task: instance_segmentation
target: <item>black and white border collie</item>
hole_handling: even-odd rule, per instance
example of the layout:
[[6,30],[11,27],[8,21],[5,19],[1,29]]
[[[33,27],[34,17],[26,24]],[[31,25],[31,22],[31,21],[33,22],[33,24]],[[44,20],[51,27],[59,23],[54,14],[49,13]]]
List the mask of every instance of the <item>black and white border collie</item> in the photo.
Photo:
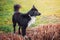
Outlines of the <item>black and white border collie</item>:
[[12,18],[13,26],[14,30],[14,34],[16,30],[15,29],[16,23],[17,23],[19,27],[18,31],[20,35],[20,27],[22,30],[22,36],[25,36],[26,34],[26,28],[35,22],[36,18],[36,16],[37,16],[41,15],[35,7],[33,6],[31,10],[25,14],[23,14],[19,12],[19,8],[22,6],[18,5],[14,5],[14,14]]

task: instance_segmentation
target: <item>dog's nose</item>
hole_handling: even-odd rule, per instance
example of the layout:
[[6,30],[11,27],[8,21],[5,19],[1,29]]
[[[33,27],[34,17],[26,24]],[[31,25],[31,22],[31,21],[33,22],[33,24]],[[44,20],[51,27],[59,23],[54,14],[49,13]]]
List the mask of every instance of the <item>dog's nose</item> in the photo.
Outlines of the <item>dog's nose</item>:
[[41,13],[38,14],[41,15]]

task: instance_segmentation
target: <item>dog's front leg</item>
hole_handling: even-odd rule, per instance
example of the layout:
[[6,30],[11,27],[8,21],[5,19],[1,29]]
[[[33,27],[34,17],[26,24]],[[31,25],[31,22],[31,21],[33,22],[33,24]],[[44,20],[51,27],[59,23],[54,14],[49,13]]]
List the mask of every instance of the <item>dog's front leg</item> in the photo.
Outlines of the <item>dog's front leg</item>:
[[27,26],[24,26],[22,29],[22,35],[24,38],[24,40],[31,40],[31,38],[29,38],[26,34],[26,30]]
[[24,37],[26,34],[26,28],[22,28],[22,36]]

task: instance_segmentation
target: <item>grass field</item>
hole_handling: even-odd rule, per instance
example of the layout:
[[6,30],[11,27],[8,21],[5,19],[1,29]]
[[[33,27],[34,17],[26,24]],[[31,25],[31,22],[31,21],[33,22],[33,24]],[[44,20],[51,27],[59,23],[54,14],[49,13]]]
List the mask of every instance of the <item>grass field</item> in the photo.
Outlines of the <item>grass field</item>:
[[[35,27],[29,28],[27,30],[27,34],[25,35],[31,38],[31,40],[60,40],[60,24],[42,24],[44,25],[40,25]],[[17,31],[16,34],[11,33],[7,33],[1,32],[0,35],[0,40],[24,40],[24,39],[20,34],[19,36]]]

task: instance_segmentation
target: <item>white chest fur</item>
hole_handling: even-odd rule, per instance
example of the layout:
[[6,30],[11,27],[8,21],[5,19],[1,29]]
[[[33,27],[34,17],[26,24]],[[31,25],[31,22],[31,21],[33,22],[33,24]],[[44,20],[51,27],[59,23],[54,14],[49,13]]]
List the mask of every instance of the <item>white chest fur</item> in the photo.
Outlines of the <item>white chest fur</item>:
[[32,16],[30,21],[28,23],[28,27],[35,22],[36,18],[37,17]]

